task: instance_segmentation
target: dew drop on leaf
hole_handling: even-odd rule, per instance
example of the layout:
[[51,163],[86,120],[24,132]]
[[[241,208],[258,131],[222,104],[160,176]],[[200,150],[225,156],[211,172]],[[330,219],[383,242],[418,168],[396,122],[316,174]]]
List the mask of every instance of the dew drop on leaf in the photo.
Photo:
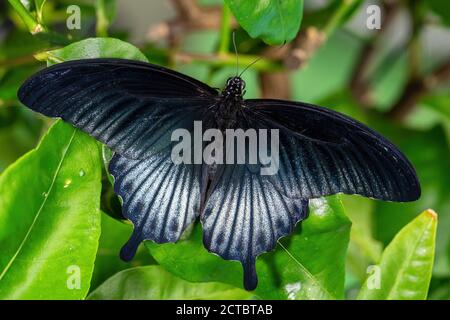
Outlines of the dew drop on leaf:
[[297,293],[300,291],[301,287],[301,282],[294,282],[296,283],[291,283],[286,285],[285,287],[285,291],[287,294],[289,300],[296,300],[297,298]]
[[63,189],[64,188],[68,188],[72,182],[72,180],[70,179],[66,179],[64,183]]
[[79,176],[81,177],[85,176],[85,172],[82,168],[79,172]]

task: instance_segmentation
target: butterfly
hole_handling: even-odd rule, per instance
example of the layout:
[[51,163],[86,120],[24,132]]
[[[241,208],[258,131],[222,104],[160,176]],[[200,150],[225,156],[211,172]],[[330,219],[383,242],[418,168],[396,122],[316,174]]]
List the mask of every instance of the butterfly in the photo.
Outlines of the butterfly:
[[[18,97],[25,106],[47,116],[61,118],[105,144],[115,152],[108,168],[115,180],[113,189],[123,200],[122,213],[135,226],[131,236],[119,253],[123,260],[131,261],[141,241],[151,240],[157,243],[176,242],[187,227],[199,217],[203,228],[203,244],[209,250],[225,259],[241,261],[244,272],[244,288],[251,291],[257,287],[256,256],[275,248],[278,239],[291,233],[297,223],[307,217],[309,199],[340,193],[353,194],[388,201],[413,201],[420,197],[420,185],[414,168],[400,150],[379,134],[356,120],[335,111],[308,103],[266,99],[244,99],[245,83],[239,75],[229,78],[224,89],[220,91],[188,76],[161,66],[124,59],[85,59],[61,63],[42,70],[30,77],[19,89]],[[270,174],[261,174],[262,162],[174,163],[172,150],[176,144],[172,136],[176,129],[193,134],[196,122],[203,124],[202,133],[212,128],[222,132],[233,129],[270,131],[270,138],[277,137],[277,145],[269,147],[271,154],[277,153],[277,172]],[[230,149],[231,159],[236,159],[236,150]],[[250,157],[250,151],[243,152]]]

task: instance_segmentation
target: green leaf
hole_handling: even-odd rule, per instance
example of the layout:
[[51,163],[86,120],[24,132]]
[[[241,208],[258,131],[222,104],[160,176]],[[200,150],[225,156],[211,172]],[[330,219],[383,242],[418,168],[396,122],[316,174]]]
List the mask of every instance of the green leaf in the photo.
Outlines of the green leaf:
[[[38,51],[48,48],[49,44],[40,37],[33,36],[29,33],[22,30],[17,29],[13,29],[9,34],[9,36],[0,42],[0,56],[2,60],[11,59],[17,58],[25,56],[29,56]],[[7,63],[1,67],[4,68],[11,68],[17,69],[19,66],[13,64],[9,65]],[[30,58],[31,62],[32,62],[31,56]],[[27,67],[31,67],[28,64]]]
[[29,31],[33,34],[37,34],[41,32],[45,31],[45,27],[41,24],[35,18],[29,10],[29,6],[27,7],[19,0],[8,0],[10,4],[25,24]]
[[[122,200],[114,191],[114,178],[109,172],[109,164],[114,154],[112,150],[105,145],[102,145],[102,158],[104,166],[102,172],[102,185],[101,206],[101,210],[108,215],[114,219],[122,222],[129,223],[129,221],[123,216],[122,211]],[[131,223],[128,225],[131,227]]]
[[89,38],[69,45],[63,48],[54,50],[39,54],[38,58],[48,60],[49,64],[57,63],[69,60],[96,58],[104,58],[111,57],[144,61],[148,61],[144,54],[143,54],[134,46],[126,42],[112,38]]
[[265,0],[256,0],[252,1],[244,0],[225,0],[225,4],[229,6],[235,17],[239,23],[248,33],[252,38],[260,38],[265,42],[272,45],[281,44],[288,42],[294,39],[299,30],[303,14],[303,0],[273,0],[269,1]]
[[2,151],[0,154],[0,173],[21,156],[35,147],[39,140],[39,136],[42,131],[42,123],[31,111],[14,106],[2,106],[0,109],[0,147]]
[[374,238],[374,232],[373,223],[374,205],[374,201],[370,199],[358,196],[348,196],[343,196],[343,201],[346,212],[352,222],[352,227],[350,237],[349,249],[348,249],[346,265],[349,271],[360,280],[360,284],[364,281],[367,275],[367,267],[374,263],[378,263],[381,256],[382,248],[382,244]]
[[[420,215],[402,229],[387,247],[383,253],[379,266],[379,273],[369,275],[360,292],[358,299],[362,299],[367,300],[371,299],[380,300],[426,299],[432,271],[435,247],[435,241],[437,225],[437,216],[435,212],[431,210],[427,210]],[[375,285],[373,277],[380,276],[379,286]]]
[[[0,177],[0,275],[0,299],[83,299],[88,292],[100,231],[100,217],[99,204],[101,183],[100,158],[97,143],[85,134],[58,120],[51,128],[37,148],[24,156],[7,169]],[[77,282],[79,274],[79,287]]]
[[431,283],[430,284],[429,293],[427,299],[430,300],[450,300],[450,279],[448,278],[444,278],[432,277]]
[[433,118],[432,124],[441,123],[444,127],[446,131],[448,141],[450,141],[450,109],[447,107],[450,103],[450,93],[444,94],[439,94],[426,97],[422,100],[422,103],[423,109],[427,110],[430,115],[429,118]]
[[118,221],[104,213],[103,212],[101,219],[101,228],[102,232],[100,237],[94,271],[91,282],[91,290],[95,289],[104,281],[119,271],[133,267],[144,265],[154,264],[155,262],[142,245],[133,260],[130,262],[125,262],[120,259],[119,254],[121,248],[129,238],[133,228],[131,224]]
[[[307,67],[296,70],[290,74],[292,98],[293,100],[306,101],[310,103],[317,103],[331,95],[348,87],[348,83],[351,78],[355,62],[361,47],[360,41],[343,32],[338,30],[330,36],[330,37],[318,50],[308,62]],[[326,105],[333,108],[332,100],[331,105]]]
[[32,73],[32,72],[37,71],[37,68],[28,66],[21,67],[17,67],[6,72],[2,79],[0,79],[0,99],[5,101],[10,100],[17,100],[17,92],[19,88],[21,83],[27,79]]
[[[307,14],[304,15],[302,21],[302,28],[306,29],[311,26],[323,31],[326,27],[329,28],[330,36],[334,30],[331,30],[330,24],[333,23],[334,27],[336,28],[340,27],[343,23],[347,22],[357,10],[358,5],[361,0],[350,0],[346,1],[332,0],[322,4],[316,7],[307,9]],[[342,12],[344,7],[346,12]]]
[[44,24],[43,23],[43,17],[42,12],[43,14],[43,8],[45,4],[46,0],[34,0],[35,5],[36,15],[38,23]]
[[386,111],[393,106],[402,94],[408,79],[408,55],[404,50],[400,49],[388,54],[375,65],[374,72],[369,81],[373,87],[373,97],[375,106],[379,110]]
[[[7,170],[1,178],[0,189],[9,191],[1,192],[0,205],[0,241],[0,249],[3,255],[0,259],[0,297],[17,298],[84,298],[88,292],[98,241],[100,225],[99,207],[101,186],[101,161],[97,142],[81,132],[59,121],[47,135],[37,150],[31,152]],[[63,61],[86,58],[115,57],[147,61],[146,57],[135,47],[120,40],[109,38],[93,38],[74,43],[63,48],[39,54],[39,58],[48,60],[49,65]],[[66,268],[73,266],[80,266],[81,276],[81,289],[68,289],[66,283],[70,278]],[[31,282],[26,276],[29,272],[37,273]],[[25,192],[27,201],[20,201],[20,191]],[[20,220],[16,218],[23,215]]]
[[128,300],[132,299],[147,300],[176,300],[181,299],[185,300],[224,299],[250,299],[252,294],[241,289],[236,288],[232,286],[219,283],[192,283],[178,278],[163,269],[159,266],[145,266],[125,270],[118,273],[106,281],[96,290],[89,295],[88,299],[97,300]]
[[[274,252],[266,253],[259,257],[256,264],[259,281],[255,294],[260,298],[269,299],[328,299],[343,298],[345,255],[349,238],[350,223],[345,215],[339,196],[310,200],[310,217],[299,226],[294,234],[279,241],[279,245]],[[188,281],[201,282],[221,282],[230,284],[242,288],[242,269],[239,263],[235,261],[227,261],[210,253],[203,247],[201,227],[198,223],[188,239],[174,244],[156,244],[147,240],[146,244],[155,260],[168,271]]]
[[448,25],[450,25],[450,2],[446,1],[438,0],[429,0],[425,3],[429,5],[429,6],[435,13],[441,17],[442,21]]
[[[38,55],[38,59],[47,60],[49,65],[69,60],[95,58],[119,58],[136,60],[148,62],[146,56],[136,47],[126,42],[112,38],[89,38],[72,44],[60,49],[45,52]],[[108,214],[118,219],[122,214],[117,214],[114,216],[115,211],[112,209],[117,209],[117,198],[112,192],[112,185],[107,185],[108,181],[105,182],[102,194],[102,209]]]

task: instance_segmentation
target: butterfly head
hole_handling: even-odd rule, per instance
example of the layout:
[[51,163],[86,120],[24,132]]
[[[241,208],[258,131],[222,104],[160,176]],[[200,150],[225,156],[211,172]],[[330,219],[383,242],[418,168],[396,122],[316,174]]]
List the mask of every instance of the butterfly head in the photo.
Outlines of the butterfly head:
[[234,76],[227,79],[226,86],[223,91],[222,94],[226,96],[242,97],[245,93],[245,85],[246,85],[244,80],[238,76]]

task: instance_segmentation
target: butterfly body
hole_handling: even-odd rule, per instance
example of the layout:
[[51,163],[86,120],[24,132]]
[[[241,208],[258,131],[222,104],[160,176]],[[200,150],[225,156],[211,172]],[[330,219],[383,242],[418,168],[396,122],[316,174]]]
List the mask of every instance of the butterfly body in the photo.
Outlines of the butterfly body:
[[[31,109],[51,117],[59,117],[104,143],[115,152],[108,169],[115,179],[114,190],[123,200],[123,215],[134,224],[133,234],[121,250],[121,258],[131,260],[139,244],[146,239],[159,243],[176,242],[187,227],[199,218],[203,227],[203,241],[206,248],[225,259],[241,261],[244,271],[244,287],[251,291],[257,286],[256,263],[257,256],[274,248],[279,238],[291,233],[297,223],[307,217],[309,199],[338,193],[353,194],[389,201],[412,201],[420,197],[420,185],[413,167],[402,153],[381,135],[353,119],[329,109],[300,102],[264,99],[244,99],[245,83],[240,77],[230,77],[222,93],[190,77],[160,66],[122,59],[87,59],[61,63],[38,72],[23,84],[18,93],[20,100]],[[231,130],[240,130],[250,142],[253,136],[268,150],[250,149],[239,152],[227,146],[233,141],[226,133]],[[183,138],[190,151],[178,158],[188,161],[174,161],[174,148],[182,142],[173,140],[174,133]],[[204,139],[205,134],[216,130],[215,138],[224,138],[213,151],[205,156],[205,151],[215,139]],[[227,161],[204,161],[214,159],[220,152]],[[249,161],[255,154],[255,150],[257,154],[256,162]],[[237,161],[243,154],[245,161]]]
[[[236,129],[237,119],[242,115],[244,88],[245,90],[245,82],[238,76],[228,78],[224,88],[218,98],[216,103],[212,105],[209,109],[210,116],[204,118],[205,130],[212,129],[216,129],[220,130],[223,136],[226,136],[226,129]],[[204,207],[205,202],[213,187],[211,184],[215,179],[220,169],[216,163],[211,164],[203,164],[202,173],[204,189],[202,192],[202,199],[200,207]],[[224,141],[222,147],[222,153],[225,148],[226,141]]]
[[241,114],[244,99],[243,98],[244,93],[245,83],[239,76],[228,78],[226,85],[220,94],[218,98],[217,103],[211,106],[210,110],[214,115],[215,123],[209,126],[213,128],[218,128],[224,131],[230,128],[234,128],[237,119]]

